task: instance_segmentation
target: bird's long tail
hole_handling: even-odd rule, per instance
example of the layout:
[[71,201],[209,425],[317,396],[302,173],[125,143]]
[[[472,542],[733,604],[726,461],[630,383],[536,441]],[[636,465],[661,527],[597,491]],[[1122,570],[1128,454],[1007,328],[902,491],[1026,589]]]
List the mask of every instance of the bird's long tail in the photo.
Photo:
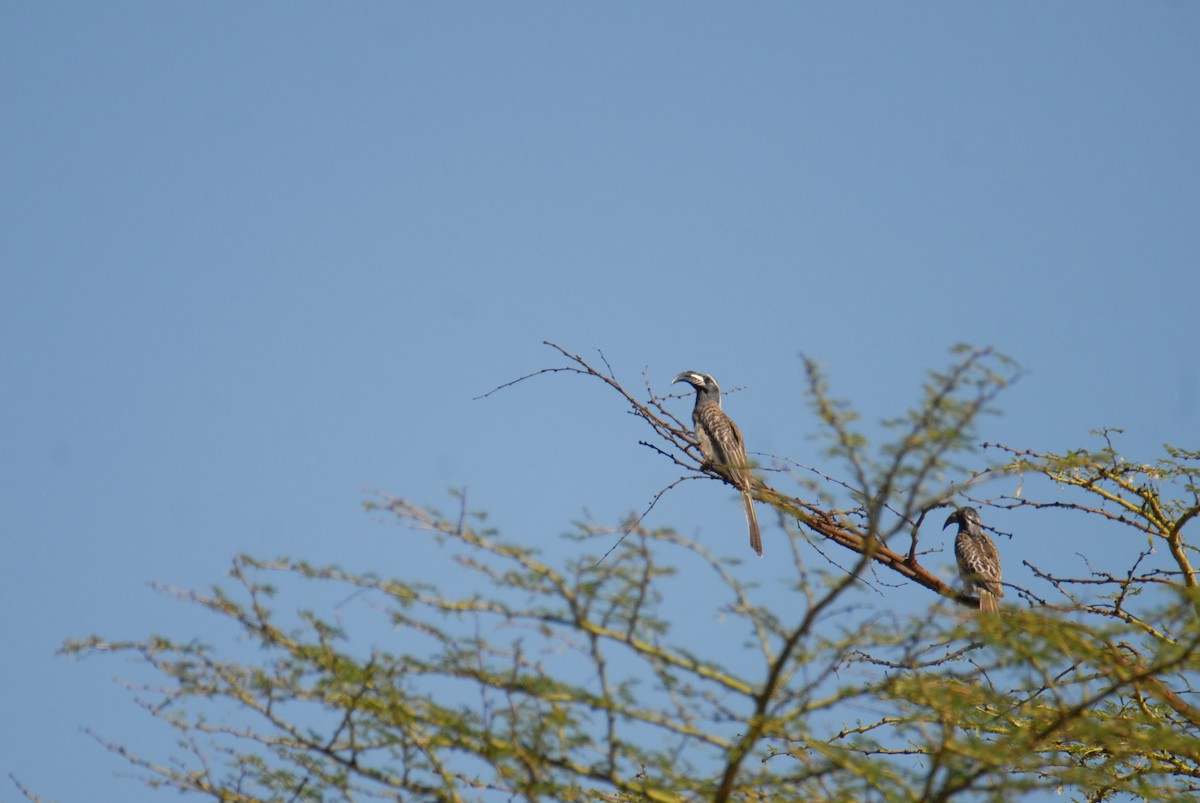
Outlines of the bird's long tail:
[[742,496],[748,525],[750,545],[757,555],[761,557],[763,553],[761,540],[759,526],[751,495],[748,491],[743,491]]
[[985,589],[979,589],[978,592],[980,604],[980,611],[984,614],[996,614],[999,609],[999,601],[997,595],[990,592]]

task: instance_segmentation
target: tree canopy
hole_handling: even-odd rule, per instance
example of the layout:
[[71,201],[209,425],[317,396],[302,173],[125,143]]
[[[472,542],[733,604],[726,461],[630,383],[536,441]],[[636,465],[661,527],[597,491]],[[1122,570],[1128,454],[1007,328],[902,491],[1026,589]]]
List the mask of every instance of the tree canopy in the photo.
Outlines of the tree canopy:
[[[759,563],[723,557],[671,528],[646,528],[644,518],[573,525],[571,558],[552,561],[525,539],[505,536],[457,494],[449,513],[399,496],[379,495],[367,505],[435,543],[462,571],[453,588],[433,587],[415,566],[408,576],[386,577],[288,558],[237,557],[228,582],[207,592],[165,589],[234,626],[228,643],[207,643],[177,635],[71,640],[65,653],[130,655],[144,662],[149,678],[138,695],[146,710],[177,733],[177,750],[165,761],[102,734],[105,744],[142,770],[148,783],[226,801],[368,799],[489,800],[1006,800],[1036,790],[1059,790],[1072,800],[1192,799],[1200,787],[1200,713],[1193,688],[1200,665],[1200,603],[1189,524],[1200,512],[1200,453],[1167,445],[1160,457],[1122,456],[1116,429],[1095,433],[1093,446],[1059,454],[1020,444],[979,443],[978,424],[1019,369],[992,350],[963,347],[945,370],[930,372],[914,407],[868,431],[849,404],[834,397],[819,365],[806,359],[808,397],[823,433],[823,463],[814,469],[778,456],[762,462],[753,495],[783,531],[768,557],[782,587],[763,581]],[[1036,582],[1026,589],[1009,582],[999,615],[980,617],[974,597],[926,561],[947,512],[961,503],[977,507],[1011,565],[1027,564]],[[683,473],[653,500],[690,476],[721,476],[703,461],[688,427],[649,383],[627,387],[609,366],[550,344],[563,362],[515,381],[572,373],[596,382],[645,425],[644,445]],[[1042,565],[1032,545],[1012,549],[1003,522],[1015,513],[1088,528],[1105,549],[1070,566]],[[372,622],[298,604],[316,588],[369,597]],[[880,588],[922,595],[912,613],[889,606]],[[356,634],[382,625],[391,635],[366,642]]]

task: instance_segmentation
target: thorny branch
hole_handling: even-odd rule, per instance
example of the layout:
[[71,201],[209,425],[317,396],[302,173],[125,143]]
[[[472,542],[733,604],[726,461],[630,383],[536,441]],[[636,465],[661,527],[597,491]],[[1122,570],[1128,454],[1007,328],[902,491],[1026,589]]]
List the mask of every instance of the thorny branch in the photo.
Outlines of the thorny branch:
[[[855,570],[858,574],[869,566],[881,566],[942,596],[969,607],[978,607],[977,598],[957,591],[920,563],[914,549],[903,555],[887,546],[887,534],[879,532],[877,512],[865,530],[851,520],[859,511],[840,511],[824,508],[774,488],[759,476],[752,495],[813,534],[867,559]],[[643,439],[639,443],[686,471],[723,481],[720,474],[702,460],[692,433],[663,403],[676,396],[655,394],[648,378],[643,378],[648,399],[643,401],[636,398],[623,386],[602,354],[603,369],[596,367],[581,355],[572,353],[555,343],[543,342],[568,360],[568,365],[541,369],[500,385],[477,398],[485,398],[501,390],[538,376],[566,372],[600,380],[624,399],[631,413],[645,421],[658,437],[658,442]],[[888,490],[898,479],[904,455],[899,453],[892,459],[886,486]],[[970,414],[975,415],[994,395],[989,392],[971,404]],[[677,485],[675,481],[655,494],[642,516],[648,514],[663,494]],[[922,479],[928,474],[936,457],[924,456],[920,471]],[[935,398],[943,401],[950,396],[950,389],[942,389]],[[843,438],[848,442],[854,439],[847,429]],[[955,382],[965,373],[965,369],[952,376]],[[809,469],[819,476],[829,478],[829,474]],[[918,420],[916,426],[927,421],[927,417]],[[852,484],[835,480],[846,488]],[[886,498],[879,508],[887,509]],[[860,467],[865,483],[866,469]],[[934,506],[945,503],[935,499]]]

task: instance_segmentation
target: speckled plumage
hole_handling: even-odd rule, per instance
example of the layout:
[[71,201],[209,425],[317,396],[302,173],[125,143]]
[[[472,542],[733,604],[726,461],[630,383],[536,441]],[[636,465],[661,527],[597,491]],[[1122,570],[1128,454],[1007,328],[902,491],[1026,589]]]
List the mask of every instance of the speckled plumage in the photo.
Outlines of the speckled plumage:
[[721,408],[721,392],[715,379],[710,375],[686,370],[677,376],[673,383],[686,382],[696,389],[696,400],[693,412],[693,422],[696,439],[703,457],[727,482],[741,491],[749,530],[750,545],[758,555],[762,555],[761,537],[750,491],[754,481],[740,429]]
[[999,553],[993,541],[983,529],[979,513],[972,507],[964,507],[957,510],[947,518],[944,527],[957,522],[958,530],[955,540],[955,553],[960,575],[969,590],[974,591],[979,597],[981,611],[991,613],[998,610],[1000,598],[1004,596],[1002,585],[1002,569]]

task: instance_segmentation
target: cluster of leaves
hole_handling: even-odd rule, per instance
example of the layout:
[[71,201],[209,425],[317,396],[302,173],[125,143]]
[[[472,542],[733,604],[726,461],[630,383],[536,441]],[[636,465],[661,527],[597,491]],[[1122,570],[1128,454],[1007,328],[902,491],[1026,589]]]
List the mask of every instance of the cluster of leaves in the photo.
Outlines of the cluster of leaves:
[[[1001,460],[969,471],[977,421],[1014,374],[1008,361],[987,351],[963,350],[950,370],[932,374],[914,411],[887,423],[895,438],[872,448],[847,405],[832,400],[818,366],[808,362],[811,400],[829,435],[829,458],[846,469],[843,478],[786,463],[806,500],[761,483],[754,496],[777,510],[790,548],[774,560],[783,588],[749,582],[738,564],[668,529],[648,530],[635,519],[616,529],[582,524],[574,534],[584,554],[558,564],[488,528],[465,504],[450,517],[400,498],[382,497],[371,504],[417,534],[433,537],[464,572],[457,594],[410,579],[383,578],[292,561],[235,560],[232,589],[175,593],[233,624],[254,651],[155,637],[119,643],[96,637],[67,644],[66,652],[133,654],[152,670],[145,707],[178,733],[180,749],[170,762],[154,761],[110,743],[154,783],[223,800],[431,799],[676,800],[944,800],[965,795],[1001,801],[1037,789],[1063,790],[1081,799],[1191,799],[1200,788],[1200,712],[1192,704],[1200,663],[1199,595],[1184,526],[1200,512],[1200,454],[1173,449],[1152,466],[1123,461],[1105,432],[1103,449],[1058,455],[988,445]],[[956,494],[979,506],[1088,517],[1101,526],[1136,530],[1110,550],[1125,571],[1097,568],[1073,578],[1030,564],[1038,583],[993,617],[976,616],[974,598],[957,592],[921,563],[921,526]],[[624,388],[612,372],[558,348],[567,365],[549,370],[600,379],[652,429],[645,445],[687,471],[710,475],[687,431],[648,386],[646,402]],[[272,605],[317,583],[371,600],[354,625],[369,633],[372,616],[384,615],[393,651],[363,647],[343,620],[305,610],[287,626]],[[924,608],[910,616],[878,605],[871,589],[886,582],[926,593]],[[974,496],[996,477],[1025,477],[1021,493],[989,499]],[[674,594],[701,587],[681,611]]]

